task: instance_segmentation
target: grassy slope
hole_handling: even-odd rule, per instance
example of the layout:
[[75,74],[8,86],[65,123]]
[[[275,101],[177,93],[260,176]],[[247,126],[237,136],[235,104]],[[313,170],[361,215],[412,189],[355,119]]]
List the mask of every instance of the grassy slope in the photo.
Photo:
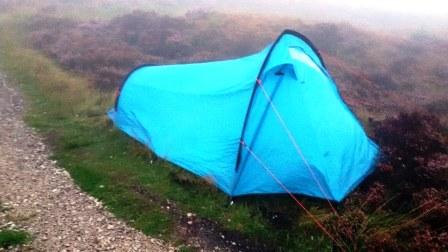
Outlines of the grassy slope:
[[13,247],[27,243],[29,239],[29,234],[24,231],[14,230],[4,230],[0,229],[0,248],[2,248],[6,249],[10,247]]
[[30,102],[26,116],[26,121],[47,136],[54,148],[54,158],[67,169],[82,189],[99,199],[116,215],[147,234],[160,236],[165,239],[180,242],[176,230],[176,218],[161,208],[168,200],[174,202],[179,209],[185,213],[192,211],[202,217],[217,221],[228,230],[237,231],[249,237],[268,242],[273,246],[281,246],[285,249],[302,250],[329,249],[329,243],[310,226],[309,221],[301,221],[291,230],[279,230],[266,223],[257,207],[252,206],[245,203],[229,206],[227,197],[222,194],[202,185],[181,185],[172,178],[172,167],[164,161],[156,161],[150,164],[148,155],[137,155],[139,148],[133,141],[114,129],[103,114],[112,102],[111,95],[101,94],[89,88],[89,84],[86,79],[64,71],[53,62],[39,53],[26,47],[21,36],[25,32],[18,23],[23,19],[0,17],[0,68],[19,84]]
[[[10,247],[14,247],[16,246],[23,245],[30,241],[31,237],[30,234],[25,231],[21,230],[13,229],[0,228],[0,250],[3,249],[1,248],[6,249]],[[0,214],[2,214],[8,210],[8,208],[3,206],[1,201],[0,204]]]

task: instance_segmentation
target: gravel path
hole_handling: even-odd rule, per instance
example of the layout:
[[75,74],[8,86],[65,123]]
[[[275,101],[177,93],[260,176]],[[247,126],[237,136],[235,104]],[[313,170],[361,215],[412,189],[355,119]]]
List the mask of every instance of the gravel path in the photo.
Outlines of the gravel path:
[[102,203],[82,192],[74,183],[68,173],[47,157],[50,153],[40,137],[22,121],[23,102],[19,94],[13,89],[7,86],[4,76],[0,74],[0,219],[0,228],[14,227],[26,230],[32,235],[32,242],[28,245],[14,250],[27,251],[170,251],[175,250],[165,245],[160,241],[149,237],[121,222],[103,208]]

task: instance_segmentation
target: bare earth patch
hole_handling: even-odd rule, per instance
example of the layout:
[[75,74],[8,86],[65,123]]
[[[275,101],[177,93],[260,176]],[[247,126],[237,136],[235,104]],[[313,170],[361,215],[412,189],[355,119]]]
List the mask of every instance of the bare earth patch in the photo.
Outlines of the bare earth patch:
[[117,219],[102,206],[101,202],[81,191],[65,170],[59,167],[56,162],[49,159],[50,152],[41,139],[33,130],[25,125],[22,119],[23,107],[23,101],[18,93],[6,83],[5,76],[0,75],[0,202],[1,206],[0,217],[0,228],[13,228],[25,230],[31,234],[32,238],[30,244],[14,249],[22,251],[30,250],[35,251],[175,251],[160,240],[151,238],[134,229]]

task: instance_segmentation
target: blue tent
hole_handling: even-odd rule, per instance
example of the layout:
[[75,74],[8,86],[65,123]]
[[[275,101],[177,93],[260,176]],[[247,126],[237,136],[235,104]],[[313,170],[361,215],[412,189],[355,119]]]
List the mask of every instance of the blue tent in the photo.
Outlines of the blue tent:
[[285,193],[285,188],[293,193],[340,201],[372,171],[378,148],[366,135],[362,127],[341,98],[333,81],[319,53],[309,40],[297,32],[285,30],[273,44],[256,54],[236,59],[203,63],[138,67],[127,76],[121,88],[114,107],[108,114],[118,128],[145,145],[159,156],[191,172],[214,182],[217,187],[227,194],[233,196],[252,194]]

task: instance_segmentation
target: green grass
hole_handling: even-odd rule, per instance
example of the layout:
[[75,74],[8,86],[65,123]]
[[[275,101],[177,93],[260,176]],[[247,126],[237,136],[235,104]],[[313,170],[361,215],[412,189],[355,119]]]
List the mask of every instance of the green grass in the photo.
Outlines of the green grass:
[[25,244],[29,241],[30,237],[30,236],[27,232],[18,230],[9,230],[4,229],[6,230],[0,230],[0,248],[2,248],[7,249],[7,248]]
[[229,205],[229,198],[215,189],[202,183],[179,183],[177,178],[178,169],[163,161],[148,162],[151,156],[132,140],[112,127],[104,113],[113,101],[111,94],[104,94],[90,88],[88,80],[63,70],[52,61],[40,53],[26,47],[23,36],[27,31],[19,25],[22,19],[14,18],[1,18],[0,29],[0,67],[23,91],[29,103],[27,107],[26,121],[45,135],[53,148],[54,157],[62,167],[66,168],[79,186],[85,191],[102,201],[111,212],[145,233],[181,244],[181,239],[176,231],[176,217],[160,208],[168,201],[174,202],[177,208],[184,213],[195,212],[198,216],[218,222],[224,229],[237,232],[252,239],[265,242],[281,251],[292,251],[331,250],[331,245],[314,227],[307,218],[298,215],[292,228],[288,229],[278,229],[261,216],[260,206],[267,205],[268,208],[276,204],[295,212],[299,211],[293,203],[284,199],[276,200],[257,199],[244,201],[234,205]]

